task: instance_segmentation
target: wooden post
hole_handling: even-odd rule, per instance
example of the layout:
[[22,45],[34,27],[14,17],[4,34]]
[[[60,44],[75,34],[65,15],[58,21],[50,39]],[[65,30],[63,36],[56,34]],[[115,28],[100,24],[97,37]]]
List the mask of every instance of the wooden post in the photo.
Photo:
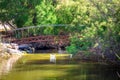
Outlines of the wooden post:
[[29,29],[28,27],[27,33],[27,37],[31,37],[29,35]]
[[21,30],[21,34],[22,34],[21,38],[24,38],[23,30]]

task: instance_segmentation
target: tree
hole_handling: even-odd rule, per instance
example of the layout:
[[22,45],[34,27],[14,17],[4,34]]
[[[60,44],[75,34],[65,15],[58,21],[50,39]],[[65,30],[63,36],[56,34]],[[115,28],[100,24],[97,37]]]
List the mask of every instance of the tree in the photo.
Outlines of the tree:
[[[77,44],[80,40],[79,46],[82,42],[84,45],[80,48],[76,47],[78,48],[75,50],[79,50],[83,47],[87,49],[94,48],[99,48],[100,52],[100,54],[106,56],[107,54],[110,55],[114,55],[114,57],[116,53],[120,54],[120,50],[117,48],[120,46],[119,42],[120,40],[120,29],[119,25],[120,25],[119,19],[120,9],[120,2],[116,0],[113,1],[109,0],[76,0],[71,3],[72,4],[66,5],[62,5],[62,4],[57,8],[56,12],[58,23],[64,23],[76,25],[71,28],[72,27],[69,27],[72,33],[75,33],[70,37],[72,37],[71,40],[75,40],[75,41],[72,41],[71,44],[75,44],[73,45],[78,46]],[[76,40],[75,37],[77,33],[77,36],[81,36],[83,37],[81,38],[76,37]],[[76,26],[79,24],[84,26],[84,28],[81,27],[83,26]],[[78,32],[75,31],[79,30],[78,31]],[[76,5],[71,5],[74,4]]]
[[32,24],[32,21],[29,21],[30,17],[32,17],[32,19],[33,19],[35,6],[41,2],[40,0],[33,0],[35,1],[31,0],[33,1],[29,0],[1,0],[0,3],[0,19],[2,22],[6,22],[13,21],[13,23],[17,25],[19,27],[21,27],[25,25],[29,22],[29,24]]
[[41,24],[55,24],[57,19],[55,13],[55,9],[53,5],[52,6],[52,2],[49,2],[46,0],[44,1],[43,1],[38,5],[35,7],[36,11],[37,16],[36,14],[37,23],[38,25]]

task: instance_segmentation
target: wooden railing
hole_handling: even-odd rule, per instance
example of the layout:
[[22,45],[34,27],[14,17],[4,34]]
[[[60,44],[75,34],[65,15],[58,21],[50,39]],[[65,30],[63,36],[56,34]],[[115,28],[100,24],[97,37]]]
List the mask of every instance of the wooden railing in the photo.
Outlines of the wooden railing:
[[[40,33],[44,31],[42,30],[43,28],[52,27],[56,27],[60,28],[63,27],[67,27],[71,25],[63,24],[59,24],[57,25],[45,25],[35,26],[20,28],[12,30],[7,32],[6,35],[2,36],[3,43],[4,42],[8,42],[20,44],[24,44],[35,43],[39,43],[39,44],[44,46],[47,45],[52,45],[65,46],[69,45],[69,38],[68,34],[61,34],[63,35],[57,34],[58,35],[51,34],[47,34],[47,35]],[[37,32],[39,33],[35,35],[36,31],[40,31],[41,29],[41,32]],[[31,32],[32,31],[34,32]]]

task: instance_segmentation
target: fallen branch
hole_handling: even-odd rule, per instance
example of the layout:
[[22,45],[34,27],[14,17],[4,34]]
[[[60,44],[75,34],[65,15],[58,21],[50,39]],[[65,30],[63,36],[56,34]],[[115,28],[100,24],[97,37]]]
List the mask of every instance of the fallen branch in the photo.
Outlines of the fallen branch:
[[116,72],[119,78],[120,78],[120,76],[119,72]]
[[118,54],[114,54],[116,55],[119,60],[120,58],[120,56]]

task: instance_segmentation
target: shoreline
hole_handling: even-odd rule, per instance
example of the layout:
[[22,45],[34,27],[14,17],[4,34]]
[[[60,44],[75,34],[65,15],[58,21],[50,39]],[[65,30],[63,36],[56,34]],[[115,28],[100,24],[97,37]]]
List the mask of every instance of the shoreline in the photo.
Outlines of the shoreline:
[[12,68],[14,64],[15,64],[18,59],[22,57],[22,55],[12,54],[14,55],[12,55],[7,59],[3,59],[0,63],[0,76],[4,75],[8,73],[9,73],[9,72]]
[[0,42],[0,76],[8,73],[12,68],[12,67],[14,64],[24,53],[18,49],[18,45],[14,43],[4,43]]

